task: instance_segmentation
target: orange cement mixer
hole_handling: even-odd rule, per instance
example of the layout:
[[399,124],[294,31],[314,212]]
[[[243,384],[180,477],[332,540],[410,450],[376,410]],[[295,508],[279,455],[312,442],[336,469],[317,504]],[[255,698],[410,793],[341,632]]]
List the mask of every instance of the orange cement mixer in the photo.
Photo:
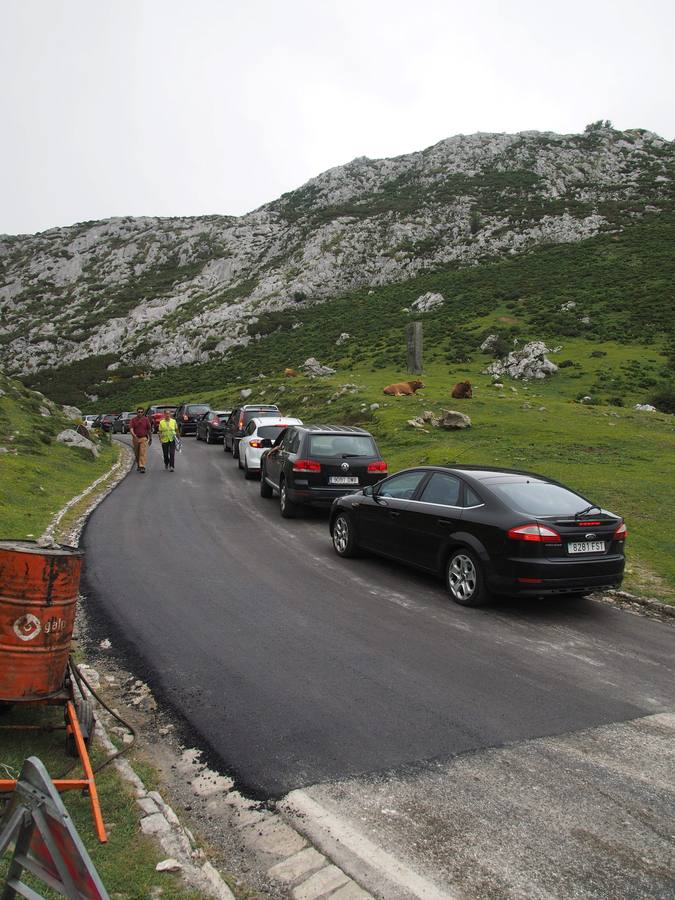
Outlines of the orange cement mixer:
[[[53,783],[60,791],[82,789],[88,793],[97,834],[102,843],[107,840],[99,805],[96,786],[87,747],[92,737],[95,723],[92,703],[83,696],[76,700],[72,676],[78,672],[70,660],[82,559],[82,553],[74,548],[58,545],[43,547],[32,541],[0,540],[0,712],[7,711],[14,705],[64,705],[65,711],[66,753],[80,759],[84,773],[84,778],[55,779]],[[25,730],[46,728],[53,730],[52,726],[2,724],[0,729]],[[14,779],[0,779],[0,792],[13,791],[17,784]]]

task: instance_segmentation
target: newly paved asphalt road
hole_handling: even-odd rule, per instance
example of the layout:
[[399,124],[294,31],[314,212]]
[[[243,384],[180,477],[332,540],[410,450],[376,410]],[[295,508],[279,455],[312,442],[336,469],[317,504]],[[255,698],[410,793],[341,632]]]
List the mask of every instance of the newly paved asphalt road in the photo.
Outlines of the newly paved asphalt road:
[[115,645],[125,644],[154,688],[175,708],[244,788],[271,796],[328,779],[446,760],[464,751],[631,719],[669,709],[673,702],[672,627],[591,601],[514,601],[474,611],[450,603],[441,582],[377,559],[341,560],[332,550],[325,515],[314,512],[293,521],[281,520],[277,501],[260,499],[258,482],[248,482],[219,444],[211,447],[187,437],[174,475],[163,470],[158,442],[153,442],[147,474],[132,472],[95,512],[85,531],[85,583],[90,608]]

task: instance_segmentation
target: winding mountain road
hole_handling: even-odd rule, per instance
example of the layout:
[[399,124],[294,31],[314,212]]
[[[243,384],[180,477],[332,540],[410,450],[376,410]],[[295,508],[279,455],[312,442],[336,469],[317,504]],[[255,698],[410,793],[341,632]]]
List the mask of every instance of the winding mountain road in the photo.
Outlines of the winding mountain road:
[[673,701],[672,628],[596,602],[560,599],[511,601],[478,610],[461,608],[448,600],[441,582],[375,558],[341,560],[332,550],[325,513],[311,511],[295,521],[281,520],[277,502],[260,498],[258,482],[247,481],[222,446],[208,446],[187,437],[174,474],[164,472],[157,440],[150,449],[147,475],[132,472],[93,514],[85,532],[85,586],[91,610],[102,616],[112,638],[136,655],[151,686],[185,719],[242,787],[262,796],[279,796],[293,789],[328,780],[446,760],[460,752],[634,719],[669,709]]

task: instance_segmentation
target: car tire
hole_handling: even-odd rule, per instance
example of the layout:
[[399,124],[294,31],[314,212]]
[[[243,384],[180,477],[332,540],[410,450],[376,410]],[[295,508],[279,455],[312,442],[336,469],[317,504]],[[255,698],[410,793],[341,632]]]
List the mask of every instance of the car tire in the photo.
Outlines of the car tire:
[[351,558],[359,555],[359,548],[356,540],[355,529],[354,525],[350,516],[343,512],[339,512],[333,522],[332,533],[333,545],[336,553],[341,557],[346,558]]
[[241,455],[239,452],[237,455],[238,469],[241,470],[244,468],[242,460]]
[[238,459],[239,457],[239,446],[233,439],[232,444],[232,453],[233,459]]
[[281,479],[279,487],[279,499],[280,511],[282,518],[291,519],[296,517],[298,512],[298,508],[296,504],[291,501],[288,497],[285,480]]
[[202,440],[201,439],[199,431],[200,430],[196,430],[195,435],[196,440],[198,441]]
[[255,477],[255,473],[248,467],[246,454],[244,454],[244,462],[243,466],[245,479],[250,480]]
[[208,444],[212,444],[213,440],[212,435],[210,430],[211,429],[207,430],[206,439],[206,443]]
[[453,551],[448,558],[445,569],[446,583],[451,599],[460,605],[471,607],[481,606],[489,601],[490,595],[486,588],[481,564],[475,554],[466,548],[462,547]]
[[260,493],[261,497],[268,499],[273,497],[273,490],[267,482],[265,476],[265,471],[263,466],[261,464],[260,479]]

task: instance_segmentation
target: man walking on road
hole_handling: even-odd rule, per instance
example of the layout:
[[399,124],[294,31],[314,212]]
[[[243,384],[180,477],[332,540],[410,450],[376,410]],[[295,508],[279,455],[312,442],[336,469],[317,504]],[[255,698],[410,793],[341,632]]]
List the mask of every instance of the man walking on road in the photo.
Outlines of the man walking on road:
[[132,436],[132,443],[136,459],[137,471],[145,474],[146,468],[146,461],[147,449],[152,441],[152,425],[150,420],[144,413],[144,409],[140,406],[137,410],[137,415],[131,419],[129,426],[129,430]]
[[165,470],[168,469],[172,472],[174,471],[176,444],[176,439],[177,423],[168,410],[164,415],[164,418],[160,420],[158,431],[164,460]]

